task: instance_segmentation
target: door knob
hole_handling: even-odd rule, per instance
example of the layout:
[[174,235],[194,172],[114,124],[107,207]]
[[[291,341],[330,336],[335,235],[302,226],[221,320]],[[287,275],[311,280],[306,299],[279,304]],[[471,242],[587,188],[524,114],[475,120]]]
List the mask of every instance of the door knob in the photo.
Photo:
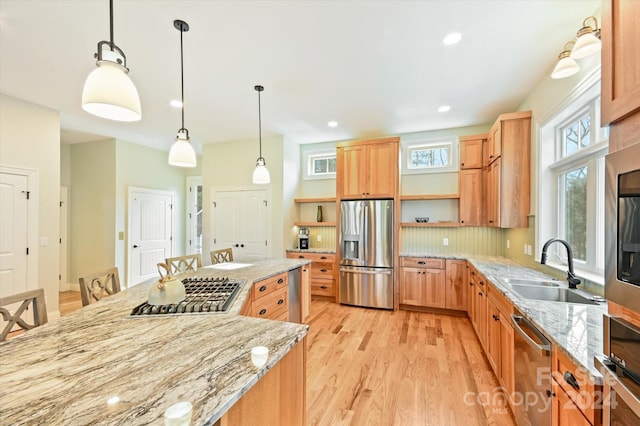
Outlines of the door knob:
[[140,246],[136,245],[133,245],[133,248],[137,248]]
[[238,246],[239,248],[239,244],[235,244],[236,249]]
[[240,247],[243,248],[244,246],[244,244],[241,244]]

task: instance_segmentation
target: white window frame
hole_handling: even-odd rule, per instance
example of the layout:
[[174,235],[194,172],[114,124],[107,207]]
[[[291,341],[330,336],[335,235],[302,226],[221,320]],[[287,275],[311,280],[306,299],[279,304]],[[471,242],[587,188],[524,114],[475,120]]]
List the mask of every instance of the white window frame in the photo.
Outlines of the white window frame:
[[[458,170],[458,148],[459,144],[457,138],[445,138],[447,139],[425,140],[418,140],[407,142],[404,146],[404,152],[402,164],[403,174],[420,174],[435,173],[454,172]],[[411,157],[412,151],[423,149],[438,148],[441,147],[449,147],[448,164],[444,166],[424,167],[414,168],[410,166],[411,162]]]
[[[560,178],[565,173],[583,165],[587,166],[587,255],[586,261],[574,260],[574,268],[578,276],[599,284],[604,284],[604,231],[604,156],[608,151],[608,130],[599,127],[600,119],[600,75],[598,70],[559,105],[547,120],[542,120],[540,125],[538,197],[537,209],[536,232],[537,245],[536,260],[540,260],[541,247],[550,238],[564,238],[564,208],[561,197],[562,188]],[[571,123],[583,116],[587,111],[590,115],[590,145],[577,151],[566,158],[562,158],[564,151],[564,129]],[[548,265],[563,271],[567,270],[567,257],[565,249],[559,245],[552,245],[549,249],[549,258]]]
[[304,180],[325,179],[336,179],[336,172],[318,173],[314,173],[313,161],[320,159],[330,159],[332,158],[337,159],[336,149],[332,150],[334,151],[328,150],[310,151],[304,152],[303,156],[304,172]]

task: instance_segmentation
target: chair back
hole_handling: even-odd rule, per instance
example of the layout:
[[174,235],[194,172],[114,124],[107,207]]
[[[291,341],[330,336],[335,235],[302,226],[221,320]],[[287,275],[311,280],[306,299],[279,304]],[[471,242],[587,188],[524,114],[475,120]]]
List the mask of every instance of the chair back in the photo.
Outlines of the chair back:
[[169,265],[172,274],[176,274],[185,272],[190,271],[194,271],[202,267],[202,262],[200,254],[193,254],[189,255],[181,256],[178,257],[166,258],[166,264]]
[[87,275],[79,278],[79,281],[83,306],[86,306],[98,301],[105,297],[112,295],[121,291],[119,276],[117,266],[103,271]]
[[215,250],[210,252],[211,262],[213,264],[228,262],[233,262],[233,255],[232,248],[224,248],[226,249]]
[[[28,330],[44,324],[48,322],[44,292],[42,288],[25,292],[6,297],[0,298],[0,314],[5,325],[0,334],[0,341],[5,341],[7,336],[14,326],[18,326],[24,330]],[[23,313],[32,305],[33,319],[32,325],[23,317]],[[7,306],[16,304],[21,303],[12,314]]]

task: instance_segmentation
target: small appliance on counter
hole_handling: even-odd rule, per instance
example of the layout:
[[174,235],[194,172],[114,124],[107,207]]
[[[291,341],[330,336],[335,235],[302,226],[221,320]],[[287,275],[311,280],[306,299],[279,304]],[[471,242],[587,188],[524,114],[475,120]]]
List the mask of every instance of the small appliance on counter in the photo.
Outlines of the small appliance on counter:
[[310,249],[309,248],[309,229],[306,227],[300,227],[298,232],[299,238],[299,249],[304,250]]

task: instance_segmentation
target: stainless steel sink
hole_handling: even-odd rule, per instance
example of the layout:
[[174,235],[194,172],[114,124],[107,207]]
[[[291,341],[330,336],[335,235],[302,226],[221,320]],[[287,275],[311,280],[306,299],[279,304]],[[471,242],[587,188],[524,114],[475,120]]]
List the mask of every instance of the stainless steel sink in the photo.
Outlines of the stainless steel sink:
[[520,295],[526,298],[538,300],[585,304],[598,305],[591,297],[583,295],[575,290],[564,288],[549,287],[530,285],[513,284],[512,282],[511,288]]
[[559,287],[560,285],[558,281],[547,280],[539,279],[523,279],[505,278],[501,280],[506,284],[513,285],[525,285],[532,286],[553,287]]

